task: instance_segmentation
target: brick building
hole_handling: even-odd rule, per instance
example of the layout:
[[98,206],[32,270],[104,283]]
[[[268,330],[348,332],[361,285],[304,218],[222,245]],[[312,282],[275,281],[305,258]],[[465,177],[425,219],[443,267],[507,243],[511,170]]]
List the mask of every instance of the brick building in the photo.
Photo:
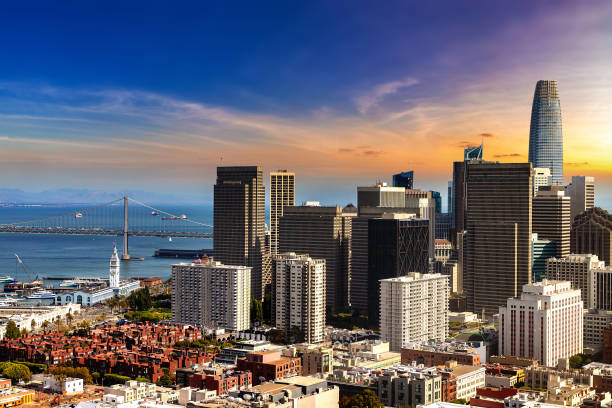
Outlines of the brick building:
[[301,375],[301,358],[297,357],[281,357],[280,351],[271,351],[251,352],[244,357],[237,360],[237,366],[239,370],[246,371],[251,371],[254,385],[258,385],[264,380],[271,381],[297,375]]

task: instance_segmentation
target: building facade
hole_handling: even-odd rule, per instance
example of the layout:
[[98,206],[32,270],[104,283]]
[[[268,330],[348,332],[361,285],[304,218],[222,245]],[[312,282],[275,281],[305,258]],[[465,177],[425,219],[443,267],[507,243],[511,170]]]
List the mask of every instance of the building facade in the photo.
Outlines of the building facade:
[[576,216],[594,207],[595,185],[595,178],[588,176],[572,176],[572,180],[565,188],[566,193],[571,199],[571,219],[573,223]]
[[389,341],[391,351],[400,351],[403,346],[410,343],[418,343],[432,340],[439,341],[444,341],[448,335],[448,311],[449,283],[448,276],[437,274],[422,274],[413,272],[404,276],[381,280],[380,311],[380,324],[382,341]]
[[550,280],[557,280],[570,281],[573,288],[580,290],[585,309],[592,309],[597,307],[596,303],[597,279],[597,271],[605,268],[604,262],[599,260],[597,256],[589,254],[584,255],[580,254],[572,254],[563,258],[551,258],[546,261],[546,277]]
[[588,253],[597,255],[607,265],[611,265],[612,259],[612,214],[598,207],[594,207],[585,211],[574,218],[571,230],[571,253]]
[[563,184],[563,140],[560,101],[557,82],[553,80],[541,80],[537,82],[534,94],[531,117],[529,144],[529,162],[532,163],[534,168],[546,168],[550,169],[553,184]]
[[290,335],[294,328],[298,328],[304,338],[295,341],[310,343],[318,343],[323,341],[326,317],[325,311],[326,307],[325,259],[313,259],[306,255],[297,255],[293,252],[274,255],[272,263],[272,317],[274,326]]
[[405,187],[392,187],[380,182],[373,186],[357,187],[357,198],[358,208],[363,207],[405,207]]
[[250,327],[251,267],[222,265],[219,261],[205,260],[172,265],[172,321],[181,324],[188,324],[198,327],[220,327],[234,331],[246,330]]
[[549,187],[541,187],[537,194],[533,199],[532,220],[532,232],[538,234],[539,239],[550,240],[555,242],[557,257],[563,257],[570,254],[571,221],[570,214],[570,197],[564,195],[564,191],[559,189],[561,186],[553,186]]
[[479,314],[484,310],[487,315],[495,314],[506,298],[518,296],[523,285],[531,282],[532,210],[532,169],[530,163],[498,163],[466,162],[466,232],[464,236],[463,255],[463,290],[467,300],[467,310]]
[[555,241],[539,239],[538,234],[532,234],[532,282],[539,282],[546,278],[546,264],[548,259],[556,257],[556,245]]
[[251,295],[260,300],[263,299],[265,285],[270,283],[269,271],[263,271],[265,252],[265,191],[262,168],[258,166],[237,166],[235,167],[217,167],[217,177],[214,189],[214,235],[213,246],[215,258],[224,264],[246,266],[251,267]]
[[403,172],[396,174],[392,176],[393,187],[403,187],[406,189],[412,189],[414,184],[414,171],[406,171],[408,172]]
[[570,281],[545,281],[523,285],[523,291],[520,298],[508,298],[506,306],[499,307],[499,345],[501,353],[505,355],[537,359],[544,366],[555,366],[561,358],[566,359],[583,351],[583,306],[579,290],[572,289]]
[[605,329],[609,327],[612,322],[612,310],[588,309],[590,310],[585,310],[583,320],[584,327],[583,332],[584,339],[583,341],[584,347],[596,352],[602,350],[603,342],[603,336]]
[[533,196],[536,196],[540,187],[548,186],[552,186],[552,177],[549,168],[540,168],[534,167],[533,186]]
[[279,170],[270,173],[270,254],[275,255],[278,250],[278,224],[279,220],[283,215],[283,210],[285,206],[295,206],[295,173],[284,170]]

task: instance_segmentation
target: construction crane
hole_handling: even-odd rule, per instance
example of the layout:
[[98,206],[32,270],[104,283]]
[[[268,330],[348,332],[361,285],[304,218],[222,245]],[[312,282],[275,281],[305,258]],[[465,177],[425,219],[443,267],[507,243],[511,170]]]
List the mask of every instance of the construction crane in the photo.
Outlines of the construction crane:
[[18,263],[19,263],[26,274],[29,280],[33,283],[40,284],[41,286],[44,282],[40,281],[38,275],[37,275],[35,279],[32,279],[32,275],[31,275],[29,270],[17,253],[13,254],[16,256]]

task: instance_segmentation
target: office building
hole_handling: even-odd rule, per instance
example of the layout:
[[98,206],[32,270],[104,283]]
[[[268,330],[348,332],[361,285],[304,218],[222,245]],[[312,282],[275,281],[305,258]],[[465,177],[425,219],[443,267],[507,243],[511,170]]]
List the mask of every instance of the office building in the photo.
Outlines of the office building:
[[602,359],[603,363],[612,364],[612,323],[609,327],[604,330],[603,334],[602,351],[603,354]]
[[612,310],[612,267],[608,266],[608,267],[596,271],[596,280],[595,303],[595,307],[599,309],[608,310]]
[[435,210],[436,214],[438,214],[442,213],[442,198],[440,193],[436,191],[431,191],[431,194],[435,204]]
[[370,219],[368,225],[368,288],[367,292],[368,304],[368,320],[370,327],[379,328],[380,306],[380,280],[397,277],[404,276],[411,272],[427,273],[429,269],[429,227],[428,220],[415,219],[403,214],[385,214],[382,218]]
[[435,239],[441,239],[450,240],[451,236],[450,237],[451,225],[451,215],[448,213],[437,213],[435,216]]
[[[324,340],[326,298],[325,275],[325,259],[313,259],[306,255],[297,255],[293,253],[282,253],[274,256],[272,262],[272,318],[274,326],[286,332],[288,338],[294,336],[296,342],[318,343]],[[299,333],[294,333],[297,327]]]
[[554,258],[556,255],[556,245],[555,241],[539,239],[538,234],[532,234],[532,281],[537,282],[541,281],[546,278],[546,263],[549,258]]
[[175,323],[192,325],[198,327],[214,328],[219,327],[234,331],[248,330],[250,326],[251,273],[251,267],[225,265],[211,259],[205,259],[187,263],[172,264],[172,319]]
[[326,264],[326,300],[328,313],[337,313],[348,309],[350,297],[351,259],[351,230],[353,217],[343,216],[341,207],[301,206],[285,207],[284,213],[279,222],[279,253],[291,252],[302,254],[307,254],[314,259],[324,259]]
[[605,329],[609,327],[612,322],[612,310],[585,309],[583,319],[583,339],[584,349],[588,348],[593,352],[597,352],[602,350],[603,340],[603,336]]
[[595,181],[594,177],[584,176],[572,176],[572,180],[565,188],[566,193],[571,199],[571,219],[573,223],[576,216],[594,207],[595,185]]
[[599,260],[596,255],[588,254],[572,254],[562,258],[551,258],[547,260],[546,267],[546,277],[550,280],[556,280],[571,281],[573,289],[580,289],[585,309],[590,309],[597,308],[596,289],[597,291],[597,272],[605,268],[604,262]]
[[385,183],[378,182],[373,186],[357,187],[357,200],[358,208],[365,207],[405,207],[405,187],[393,187],[389,186]]
[[612,214],[598,207],[594,207],[580,214],[574,218],[571,229],[571,253],[588,253],[596,255],[608,265],[611,265],[612,259]]
[[466,200],[465,181],[466,177],[467,163],[483,162],[483,145],[468,148],[464,149],[464,161],[453,162],[453,178],[449,185],[452,189],[450,196],[452,196],[451,207],[449,207],[449,213],[451,213],[451,242],[456,245],[456,234],[465,230],[465,212]]
[[520,298],[507,298],[507,305],[499,307],[499,350],[502,355],[513,356],[536,359],[544,366],[556,366],[560,359],[565,359],[583,352],[583,305],[579,289],[572,289],[570,281],[545,281],[524,285]]
[[448,180],[447,195],[447,212],[449,215],[451,219],[451,224],[452,222],[452,218],[453,198],[453,182],[451,179],[449,182]]
[[533,185],[533,196],[536,196],[540,187],[547,186],[552,186],[552,177],[549,168],[534,168]]
[[275,255],[278,250],[278,225],[279,219],[283,214],[283,208],[287,206],[295,206],[295,173],[284,170],[278,170],[270,173],[270,254]]
[[417,218],[429,220],[429,258],[433,260],[434,256],[435,248],[434,244],[436,231],[436,202],[433,191],[423,191],[414,189],[412,190],[406,190],[406,196],[405,205],[409,212],[417,214]]
[[523,285],[531,282],[532,222],[532,171],[530,163],[498,163],[466,162],[466,231],[463,248],[463,290],[467,298],[467,311],[480,314],[484,311],[489,315],[495,314],[506,298],[518,296]]
[[479,146],[469,146],[464,149],[464,161],[479,160],[483,160],[483,146],[482,144]]
[[269,271],[263,271],[265,252],[265,188],[263,182],[262,168],[258,166],[243,166],[239,167],[217,167],[217,179],[214,188],[214,233],[213,248],[216,260],[228,265],[240,265],[250,267],[252,272],[251,279],[251,295],[258,299],[263,299],[265,285],[270,283]]
[[561,112],[559,95],[557,82],[552,80],[541,80],[537,82],[533,100],[530,128],[529,147],[529,154],[528,161],[532,163],[534,168],[546,168],[550,169],[553,184],[563,184],[563,145]]
[[402,187],[406,189],[412,189],[414,184],[414,171],[406,171],[408,172],[403,172],[396,174],[392,176],[393,187]]
[[556,246],[556,257],[563,257],[570,254],[571,221],[570,214],[570,198],[566,196],[560,186],[552,186],[548,187],[541,187],[537,194],[533,199],[532,220],[532,232],[538,234],[539,239],[554,241]]
[[431,341],[445,341],[448,335],[448,311],[449,283],[448,276],[437,274],[423,274],[412,272],[404,276],[380,280],[380,325],[382,341],[389,341],[391,351],[400,351],[404,345]]

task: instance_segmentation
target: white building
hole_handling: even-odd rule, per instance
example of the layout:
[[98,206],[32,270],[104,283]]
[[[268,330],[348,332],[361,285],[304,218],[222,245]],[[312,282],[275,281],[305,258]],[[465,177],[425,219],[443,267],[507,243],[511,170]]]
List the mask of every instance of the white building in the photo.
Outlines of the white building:
[[75,304],[70,304],[63,306],[10,306],[0,307],[0,338],[4,337],[6,330],[6,326],[9,320],[14,321],[20,330],[26,329],[30,331],[36,328],[40,328],[46,322],[50,323],[54,322],[58,319],[65,319],[68,314],[74,315],[81,311],[81,305]]
[[220,327],[228,330],[239,331],[248,329],[250,325],[251,267],[243,266],[231,266],[209,259],[172,265],[172,320],[177,323],[189,324],[199,327]]
[[152,383],[141,382],[133,380],[129,380],[124,384],[118,384],[105,388],[105,395],[111,395],[119,397],[124,402],[128,403],[148,398],[155,399],[157,395],[156,392],[156,385]]
[[109,287],[114,289],[119,288],[120,284],[120,263],[117,251],[116,245],[115,244],[113,251],[110,261],[109,270]]
[[380,319],[381,336],[383,341],[390,341],[391,351],[400,351],[403,345],[410,343],[419,343],[431,340],[444,341],[448,335],[448,313],[449,283],[448,276],[437,274],[422,274],[413,272],[405,276],[381,280]]
[[389,186],[385,183],[378,182],[373,186],[367,186],[357,187],[357,195],[358,207],[377,207],[400,208],[405,207],[405,187],[393,187]]
[[549,258],[546,263],[546,277],[550,280],[556,280],[571,281],[573,289],[580,289],[585,308],[588,309],[596,308],[597,271],[605,269],[605,263],[599,260],[597,255],[589,254],[572,254],[562,258]]
[[480,367],[464,365],[456,365],[453,369],[453,373],[456,377],[456,399],[465,399],[469,401],[470,398],[476,396],[476,390],[485,386],[486,380],[486,367]]
[[40,381],[44,390],[62,394],[73,395],[82,393],[84,384],[83,379],[79,378],[72,378],[70,377],[66,378],[62,381],[57,380],[55,376],[50,374],[34,374],[32,377],[32,381]]
[[594,177],[582,176],[573,176],[571,183],[566,186],[565,190],[567,195],[571,196],[571,215],[572,223],[576,216],[589,209],[594,207],[595,183]]
[[299,327],[304,335],[304,343],[318,343],[324,341],[324,334],[326,315],[326,264],[325,259],[313,259],[306,255],[297,255],[293,253],[284,253],[273,257],[272,274],[272,316],[274,325],[278,328],[289,332],[294,327]]
[[588,309],[590,310],[585,310],[583,320],[583,330],[584,338],[583,343],[585,348],[589,348],[594,351],[598,351],[602,349],[603,336],[603,332],[612,322],[612,310],[608,310]]
[[539,187],[544,186],[550,186],[552,183],[552,178],[551,173],[549,168],[534,168],[533,183],[533,196],[535,197],[538,191]]
[[554,281],[544,280],[541,282],[524,285],[521,298],[508,298],[507,305],[499,308],[500,331],[499,344],[502,355],[538,359],[541,365],[550,366],[555,366],[560,358],[568,358],[583,351],[583,306],[579,289],[572,289],[570,281]]

